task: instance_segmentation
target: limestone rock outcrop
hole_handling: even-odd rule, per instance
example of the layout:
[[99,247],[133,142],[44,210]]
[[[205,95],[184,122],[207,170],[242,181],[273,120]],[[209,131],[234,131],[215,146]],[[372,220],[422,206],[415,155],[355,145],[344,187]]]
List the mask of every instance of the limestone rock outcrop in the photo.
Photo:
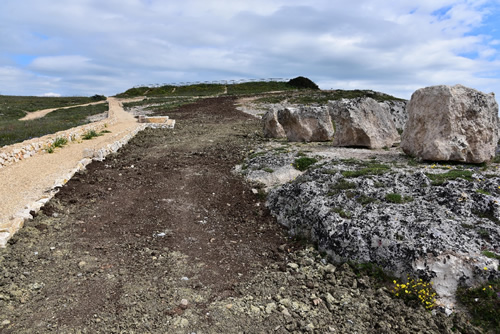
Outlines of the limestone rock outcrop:
[[392,146],[400,140],[400,136],[388,109],[383,107],[372,98],[356,98],[354,99],[343,99],[336,101],[329,101],[328,106],[330,115],[335,126],[335,136],[333,142],[333,146],[351,146],[366,147],[376,149]]
[[480,163],[488,161],[494,157],[498,139],[498,106],[493,93],[487,94],[459,85],[451,86],[439,85],[420,89],[413,93],[407,108],[409,117],[403,133],[401,147],[406,154],[430,161],[454,161],[470,163]]
[[290,141],[296,142],[303,141],[307,142],[314,141],[328,141],[332,139],[334,132],[333,125],[327,108],[323,107],[317,107],[300,106],[296,107],[288,107],[277,110],[272,110],[268,112],[263,116],[264,132],[265,136],[278,138],[285,137]]
[[270,138],[286,138],[286,133],[281,125],[278,121],[277,111],[278,110],[274,109],[267,112],[262,118],[264,136]]
[[387,100],[379,103],[382,107],[388,111],[392,117],[392,119],[397,129],[402,131],[403,130],[408,119],[408,114],[406,109],[408,101],[406,100]]
[[[442,306],[453,308],[455,292],[459,284],[473,285],[500,278],[499,260],[484,255],[483,250],[500,250],[500,226],[496,223],[500,217],[500,208],[496,203],[500,197],[499,183],[500,177],[487,178],[477,173],[472,180],[460,179],[447,181],[443,184],[435,184],[424,170],[393,170],[382,174],[362,176],[352,176],[345,171],[365,169],[366,162],[346,163],[339,160],[332,160],[321,167],[308,171],[299,178],[270,191],[267,201],[268,207],[279,223],[287,227],[290,233],[312,240],[336,262],[353,261],[363,263],[374,263],[399,277],[405,277],[409,275],[433,282]],[[392,200],[390,195],[400,195],[400,201]],[[479,187],[489,194],[476,192]]]

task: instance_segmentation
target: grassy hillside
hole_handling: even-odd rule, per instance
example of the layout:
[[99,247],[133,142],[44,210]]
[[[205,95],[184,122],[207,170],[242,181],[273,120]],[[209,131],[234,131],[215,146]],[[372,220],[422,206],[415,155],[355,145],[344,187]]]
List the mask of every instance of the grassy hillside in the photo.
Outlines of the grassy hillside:
[[14,96],[0,96],[0,146],[9,145],[29,139],[64,130],[87,123],[86,117],[92,115],[102,113],[108,110],[108,106],[106,103],[96,105],[57,110],[49,114],[42,118],[28,121],[19,121],[27,112],[51,108],[65,107],[69,106],[95,102],[95,99],[87,97],[36,97]]
[[253,94],[263,93],[273,91],[295,90],[296,88],[285,82],[267,81],[259,81],[255,82],[251,82],[236,84],[225,85],[221,84],[197,84],[182,86],[165,85],[158,87],[137,87],[129,89],[122,93],[116,95],[116,96],[125,98],[141,96],[153,97],[164,96],[212,96],[225,94],[230,95]]

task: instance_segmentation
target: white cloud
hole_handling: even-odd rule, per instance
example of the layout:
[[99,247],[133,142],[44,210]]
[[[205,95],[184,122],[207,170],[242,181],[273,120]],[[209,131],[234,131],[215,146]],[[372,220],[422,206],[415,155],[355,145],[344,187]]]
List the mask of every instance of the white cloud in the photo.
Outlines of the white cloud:
[[[230,79],[245,77],[290,77],[305,75],[316,81],[324,88],[372,88],[408,98],[416,88],[436,84],[462,84],[483,90],[493,90],[500,94],[499,39],[484,29],[485,18],[492,13],[491,5],[500,6],[499,1],[473,0],[430,0],[389,2],[385,0],[319,0],[315,1],[281,0],[230,1],[206,0],[186,0],[179,2],[152,0],[70,0],[3,0],[0,6],[0,69],[14,68],[17,74],[0,80],[0,92],[39,94],[49,91],[64,94],[113,94],[142,83]],[[34,60],[24,68],[16,66],[8,57],[21,54],[35,56]],[[483,27],[482,34],[474,34],[474,29]]]

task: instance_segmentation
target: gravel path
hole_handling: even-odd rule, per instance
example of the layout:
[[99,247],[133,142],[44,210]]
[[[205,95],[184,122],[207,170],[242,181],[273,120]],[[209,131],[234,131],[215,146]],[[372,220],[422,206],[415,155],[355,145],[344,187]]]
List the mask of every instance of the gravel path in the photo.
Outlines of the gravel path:
[[119,100],[109,97],[109,117],[116,117],[116,121],[107,128],[110,132],[102,136],[96,137],[91,140],[86,140],[78,142],[73,142],[51,153],[40,153],[32,157],[0,169],[0,215],[0,239],[2,239],[2,231],[10,229],[17,214],[41,199],[46,198],[55,185],[62,185],[83,158],[85,150],[97,150],[120,140],[135,130],[140,126],[132,115],[124,111]]

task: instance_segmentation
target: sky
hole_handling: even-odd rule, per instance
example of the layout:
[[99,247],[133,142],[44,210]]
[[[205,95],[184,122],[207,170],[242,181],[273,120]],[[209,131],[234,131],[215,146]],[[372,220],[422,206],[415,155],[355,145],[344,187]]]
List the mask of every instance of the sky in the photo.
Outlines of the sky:
[[415,90],[427,86],[461,84],[487,93],[493,92],[500,97],[500,0],[300,0],[12,0],[0,0],[0,95],[66,96],[103,94],[112,96],[136,85],[225,80],[308,77],[324,89],[370,89],[409,99]]

